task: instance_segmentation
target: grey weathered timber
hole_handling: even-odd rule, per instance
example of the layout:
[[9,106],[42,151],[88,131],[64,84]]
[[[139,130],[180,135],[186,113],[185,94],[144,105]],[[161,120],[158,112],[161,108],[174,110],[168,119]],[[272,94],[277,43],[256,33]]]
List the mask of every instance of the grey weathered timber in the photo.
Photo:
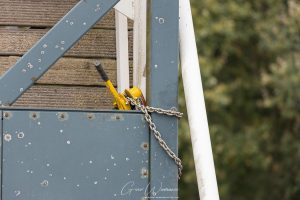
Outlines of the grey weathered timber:
[[5,73],[0,79],[0,105],[10,105],[22,94],[40,77],[69,49],[99,20],[120,0],[82,0],[65,16],[42,38],[18,61],[15,66]]
[[106,88],[92,87],[71,86],[73,87],[66,86],[42,85],[37,85],[31,87],[26,93],[13,104],[14,108],[15,107],[54,108],[60,109],[64,109],[66,108],[70,109],[74,108],[79,109],[97,109],[95,110],[104,109],[112,109],[112,103],[114,100],[109,92]]
[[[147,95],[150,100],[151,106],[164,108],[165,109],[177,109],[178,85],[178,67],[179,43],[178,39],[179,7],[179,0],[151,0],[151,14],[150,18],[151,22],[151,37],[150,74],[150,94]],[[152,198],[161,198],[178,199],[178,184],[177,167],[174,162],[159,145],[157,141],[152,134],[151,139],[151,154],[150,152],[151,168],[150,184],[152,190],[150,194]],[[157,128],[161,133],[163,138],[169,146],[174,152],[177,152],[178,122],[177,118],[162,116],[157,114],[153,114],[153,119],[157,126]]]
[[3,118],[3,152],[2,179],[3,183],[2,192],[2,200],[92,200],[96,199],[111,200],[115,199],[126,200],[140,200],[147,195],[149,161],[149,129],[142,115],[138,113],[115,112],[93,112],[30,110],[3,110],[4,114]]
[[[97,71],[96,71],[94,63],[98,60],[103,64],[104,68],[111,80],[114,85],[117,86],[116,60],[110,59],[103,59],[71,58],[62,58],[54,64],[40,79],[36,81],[36,84],[59,85],[66,85],[70,86],[74,85],[79,86],[106,86],[102,79],[100,79]],[[0,76],[12,66],[20,57],[14,56],[0,56]],[[130,77],[132,81],[132,62],[130,62]]]
[[[57,22],[61,18],[73,7],[77,4],[80,0],[27,0],[0,0],[0,8],[1,12],[0,23],[1,26],[22,26],[39,27],[50,27],[54,26]],[[95,25],[96,28],[108,28],[113,29],[115,25],[114,22],[114,12],[112,9],[100,22]]]
[[[116,58],[116,45],[115,30],[95,29],[91,29],[69,50],[63,55],[66,57],[91,58]],[[25,53],[39,40],[50,30],[48,29],[39,29],[13,28],[15,29],[4,28],[0,26],[0,55],[6,56],[9,55],[21,56]],[[129,31],[129,42],[132,46],[132,31]],[[129,56],[132,57],[132,52],[130,49]]]

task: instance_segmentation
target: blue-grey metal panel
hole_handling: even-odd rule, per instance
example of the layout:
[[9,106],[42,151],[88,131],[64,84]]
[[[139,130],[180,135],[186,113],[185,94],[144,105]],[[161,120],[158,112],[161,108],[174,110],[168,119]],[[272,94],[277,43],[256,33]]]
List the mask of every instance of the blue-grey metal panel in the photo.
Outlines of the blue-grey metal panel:
[[149,139],[149,130],[141,114],[131,113],[96,112],[92,113],[81,112],[29,111],[5,110],[6,116],[3,121],[3,185],[2,200],[86,200],[105,199],[140,200],[146,195],[149,181],[148,175],[149,161],[148,145]]
[[[0,161],[2,161],[2,145],[3,147],[2,142],[2,122],[3,122],[2,118],[3,114],[1,113],[3,113],[1,109],[0,111],[0,117],[1,115],[0,120],[1,118],[0,123],[0,159],[1,157]],[[0,164],[0,186],[2,186],[2,168],[2,164]],[[2,187],[0,189],[0,200],[2,200]]]
[[[151,46],[150,93],[149,97],[151,106],[159,107],[167,109],[177,108],[178,84],[178,71],[179,43],[178,39],[179,17],[179,0],[151,0]],[[178,198],[178,184],[177,167],[173,160],[169,157],[159,145],[155,138],[151,136],[151,153],[150,157],[151,163],[151,175],[150,179],[153,190],[151,193],[151,198],[165,198],[174,199]],[[163,116],[157,114],[153,114],[153,119],[166,142],[173,151],[177,153],[178,120],[176,118]]]
[[82,0],[65,16],[41,39],[8,71],[0,78],[0,105],[10,105],[21,95],[40,77],[69,49],[100,19],[120,0]]

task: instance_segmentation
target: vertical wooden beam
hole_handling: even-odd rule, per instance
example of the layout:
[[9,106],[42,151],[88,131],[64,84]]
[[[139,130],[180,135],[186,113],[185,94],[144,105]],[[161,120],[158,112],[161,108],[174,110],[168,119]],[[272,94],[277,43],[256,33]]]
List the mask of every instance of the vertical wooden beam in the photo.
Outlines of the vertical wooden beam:
[[[151,41],[151,52],[149,57],[150,61],[150,86],[149,90],[150,94],[148,97],[151,106],[164,108],[165,109],[177,109],[178,105],[177,101],[178,95],[178,71],[179,49],[179,0],[151,0],[150,5],[151,13],[149,17],[151,25],[150,37]],[[178,168],[173,159],[172,160],[159,145],[158,141],[154,137],[151,133],[150,172],[150,198],[159,198],[178,199]],[[163,138],[171,149],[177,154],[178,148],[178,121],[176,118],[153,114],[152,116],[157,128],[161,133]]]
[[129,18],[133,20],[134,20],[134,1],[136,0],[121,0],[114,8],[119,12],[123,14]]
[[133,84],[141,89],[145,97],[146,97],[146,35],[147,20],[146,22],[147,14],[147,1],[145,0],[135,0],[134,3],[134,31],[133,52]]
[[117,69],[117,79],[118,91],[121,92],[123,91],[130,86],[129,81],[129,65],[128,44],[128,22],[127,17],[123,14],[116,10],[115,14],[116,22],[116,39]]

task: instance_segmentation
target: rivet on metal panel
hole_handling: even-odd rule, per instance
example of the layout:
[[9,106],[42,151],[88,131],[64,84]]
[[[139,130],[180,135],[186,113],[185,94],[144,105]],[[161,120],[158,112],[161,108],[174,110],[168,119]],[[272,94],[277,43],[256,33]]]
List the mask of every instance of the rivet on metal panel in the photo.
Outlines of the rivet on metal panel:
[[13,139],[12,138],[11,134],[7,133],[4,135],[4,140],[8,142],[9,142]]
[[49,184],[48,180],[44,180],[40,183],[42,187],[47,187]]
[[7,111],[3,113],[3,118],[8,120],[9,119],[12,117],[12,113]]
[[21,195],[21,191],[17,190],[15,190],[14,193],[16,197],[20,196]]
[[28,64],[27,62],[27,67],[30,69],[32,69],[34,66],[29,62]]
[[32,120],[36,120],[40,118],[40,113],[38,112],[30,112],[29,116]]
[[23,139],[25,136],[26,135],[22,132],[19,132],[17,135],[17,136],[19,139]]
[[155,17],[156,20],[158,20],[159,24],[164,24],[165,23],[165,19],[160,17],[159,19],[159,17]]
[[94,11],[96,12],[100,11],[101,8],[99,3],[98,5],[97,3],[96,8]]
[[173,111],[177,111],[177,108],[176,107],[172,107],[171,110]]
[[149,175],[148,169],[144,168],[142,168],[141,171],[141,178],[147,178]]
[[121,114],[115,114],[111,116],[111,118],[113,121],[118,120],[123,121],[124,119],[123,115]]
[[145,150],[149,150],[149,144],[146,142],[145,142],[141,144],[141,147]]
[[68,120],[69,116],[68,113],[62,112],[58,112],[57,116],[58,114],[58,118],[60,121],[64,121]]
[[95,114],[93,113],[89,113],[88,112],[87,117],[89,120],[94,120],[95,118]]

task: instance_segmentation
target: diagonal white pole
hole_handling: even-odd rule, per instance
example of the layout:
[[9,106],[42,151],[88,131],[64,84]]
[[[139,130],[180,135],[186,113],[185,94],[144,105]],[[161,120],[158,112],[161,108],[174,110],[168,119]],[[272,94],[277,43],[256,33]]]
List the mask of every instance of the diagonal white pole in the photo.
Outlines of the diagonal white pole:
[[201,77],[194,30],[191,9],[189,0],[179,0],[180,4],[180,52],[182,72],[185,95],[188,114],[190,130],[192,141],[193,151],[195,162],[198,186],[200,197],[201,200],[219,200],[219,196],[212,151],[207,117],[202,83]]

